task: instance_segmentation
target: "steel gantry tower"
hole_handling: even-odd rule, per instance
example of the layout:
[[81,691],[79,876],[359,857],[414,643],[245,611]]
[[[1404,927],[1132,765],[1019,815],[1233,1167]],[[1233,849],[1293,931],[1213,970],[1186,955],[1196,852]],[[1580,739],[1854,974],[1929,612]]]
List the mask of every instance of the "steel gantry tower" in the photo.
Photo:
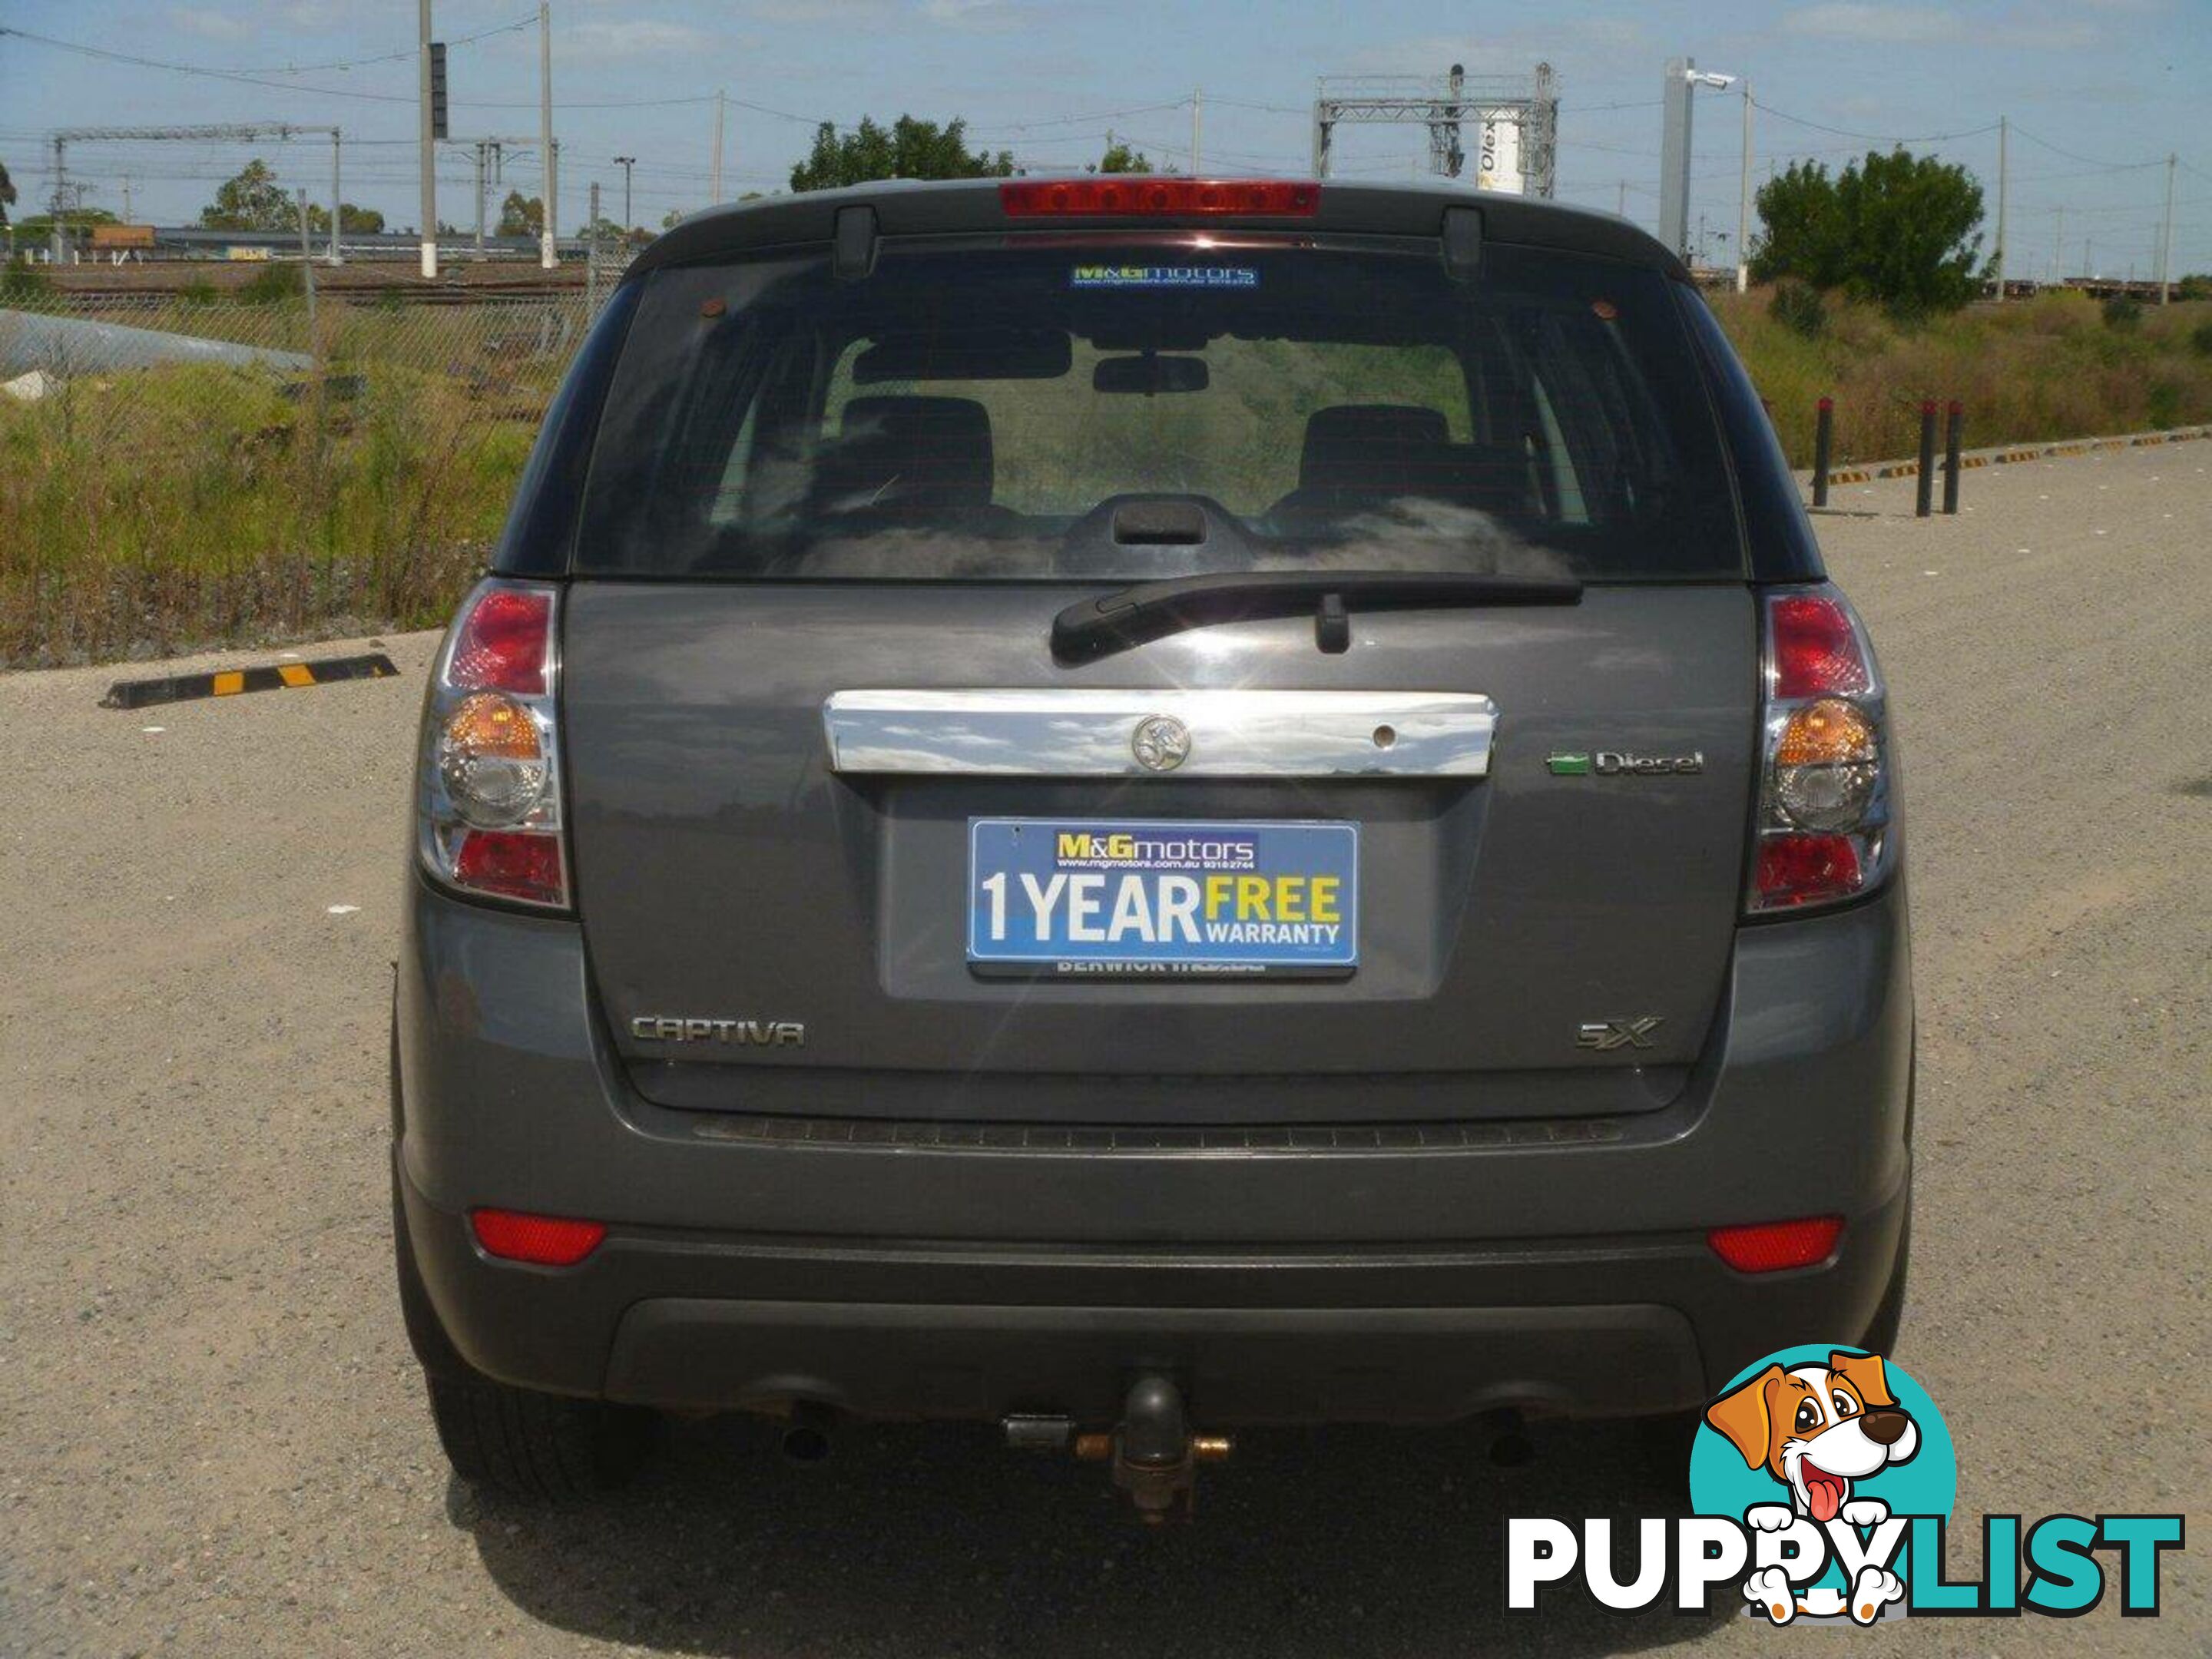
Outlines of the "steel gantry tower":
[[1443,177],[1459,178],[1464,167],[1463,128],[1471,120],[1480,133],[1478,182],[1483,187],[1549,198],[1554,194],[1558,98],[1555,76],[1549,64],[1539,64],[1528,78],[1498,76],[1472,79],[1455,64],[1445,76],[1321,77],[1313,107],[1312,168],[1316,179],[1329,177],[1335,130],[1345,125],[1419,125],[1428,130],[1430,170]]
[[[288,140],[295,136],[327,136],[331,144],[331,209],[328,258],[332,264],[341,263],[340,228],[342,134],[339,127],[288,123],[246,123],[135,127],[92,127],[58,130],[50,134],[56,202],[60,204],[65,188],[66,147],[75,143],[160,141],[255,143],[265,139]],[[58,210],[53,233],[53,254],[58,263],[64,255],[63,224]]]

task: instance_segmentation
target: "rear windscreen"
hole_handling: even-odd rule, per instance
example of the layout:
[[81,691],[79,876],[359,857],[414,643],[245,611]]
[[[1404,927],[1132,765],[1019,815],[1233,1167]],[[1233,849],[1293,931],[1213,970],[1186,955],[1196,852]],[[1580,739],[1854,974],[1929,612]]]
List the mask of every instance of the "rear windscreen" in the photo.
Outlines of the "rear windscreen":
[[647,277],[593,445],[575,567],[585,573],[740,578],[1139,580],[1244,569],[1308,568],[1568,574],[1599,580],[1740,576],[1744,568],[1729,478],[1674,295],[1662,273],[1601,259],[1492,246],[1473,281],[1453,281],[1436,253],[1177,238],[1103,246],[1077,242],[884,250],[871,276],[839,282],[818,252],[661,270]]

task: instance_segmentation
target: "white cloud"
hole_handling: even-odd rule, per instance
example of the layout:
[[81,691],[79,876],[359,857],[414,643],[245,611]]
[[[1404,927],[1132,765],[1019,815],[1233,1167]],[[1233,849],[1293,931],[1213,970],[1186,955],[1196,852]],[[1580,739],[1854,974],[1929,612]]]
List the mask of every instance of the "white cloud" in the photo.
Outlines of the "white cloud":
[[232,40],[243,38],[250,33],[248,26],[234,15],[227,12],[191,8],[176,8],[168,15],[173,26],[185,33],[212,40]]
[[1960,19],[1945,13],[1921,8],[1866,3],[1863,0],[1832,0],[1793,10],[1783,21],[1787,32],[1820,38],[1887,44],[1920,43],[1958,39],[1965,33]]
[[922,0],[918,9],[921,15],[932,22],[950,27],[990,29],[1012,27],[1017,21],[1003,0]]
[[888,14],[888,0],[756,0],[745,9],[749,16],[764,21],[780,23],[836,23],[878,19]]
[[710,36],[689,25],[660,20],[635,18],[620,21],[588,20],[574,23],[561,33],[563,42],[592,57],[608,59],[701,51],[711,44]]

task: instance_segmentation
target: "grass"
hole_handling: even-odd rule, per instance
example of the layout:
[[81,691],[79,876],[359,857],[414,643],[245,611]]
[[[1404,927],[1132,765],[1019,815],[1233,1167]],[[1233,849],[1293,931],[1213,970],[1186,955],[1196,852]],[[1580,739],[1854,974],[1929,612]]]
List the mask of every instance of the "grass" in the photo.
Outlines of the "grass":
[[[437,623],[483,565],[581,318],[574,304],[442,307],[322,303],[311,326],[304,301],[274,292],[250,306],[191,292],[150,307],[124,304],[100,319],[319,356],[326,371],[288,386],[266,370],[191,365],[71,377],[33,403],[0,397],[0,669]],[[1972,447],[2212,422],[2212,301],[2117,312],[2064,295],[1972,310],[1917,329],[1832,297],[1813,306],[1756,294],[1717,295],[1715,307],[1753,372],[1794,464],[1809,465],[1817,398],[1836,399],[1836,461],[1905,456],[1916,448],[1920,399],[1963,400]],[[1006,434],[1000,474],[1006,494],[1042,501],[1066,484],[1029,466],[1019,433]],[[1256,470],[1295,468],[1295,453],[1255,421],[1247,437]],[[1441,407],[1413,366],[1389,394]],[[27,280],[9,289],[7,303],[41,310],[54,301]],[[1334,384],[1310,389],[1323,403],[1383,395]],[[1259,363],[1267,346],[1236,347]]]
[[2113,313],[2083,295],[2052,293],[2026,301],[1978,306],[1920,328],[1899,325],[1875,309],[1826,296],[1819,331],[1808,334],[1775,314],[1771,292],[1714,295],[1715,308],[1765,398],[1793,465],[1810,466],[1818,398],[1833,397],[1835,462],[1905,458],[1917,453],[1921,400],[1963,402],[1968,447],[2055,440],[2212,422],[2212,303],[2191,302]]
[[[438,623],[483,564],[570,343],[561,327],[510,313],[502,319],[451,310],[416,317],[325,305],[316,320],[327,373],[289,380],[263,368],[194,364],[68,377],[33,403],[0,396],[0,667],[40,665]],[[186,300],[173,313],[134,310],[109,319],[143,327],[177,327],[189,309],[192,334],[296,351],[310,345],[304,305],[201,307]]]

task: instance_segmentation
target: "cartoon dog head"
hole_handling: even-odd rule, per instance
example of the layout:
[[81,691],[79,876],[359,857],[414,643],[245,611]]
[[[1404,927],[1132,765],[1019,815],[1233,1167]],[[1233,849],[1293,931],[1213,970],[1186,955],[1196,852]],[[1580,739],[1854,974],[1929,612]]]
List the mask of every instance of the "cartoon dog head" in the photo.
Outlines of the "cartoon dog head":
[[1919,1446],[1917,1426],[1889,1393],[1883,1361],[1879,1356],[1831,1352],[1826,1366],[1810,1364],[1786,1370],[1776,1364],[1708,1407],[1705,1420],[1731,1442],[1750,1468],[1763,1468],[1791,1491],[1795,1508],[1822,1524],[1835,1517],[1850,1497],[1851,1482],[1913,1457]]

